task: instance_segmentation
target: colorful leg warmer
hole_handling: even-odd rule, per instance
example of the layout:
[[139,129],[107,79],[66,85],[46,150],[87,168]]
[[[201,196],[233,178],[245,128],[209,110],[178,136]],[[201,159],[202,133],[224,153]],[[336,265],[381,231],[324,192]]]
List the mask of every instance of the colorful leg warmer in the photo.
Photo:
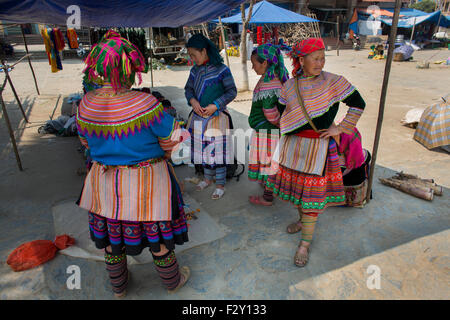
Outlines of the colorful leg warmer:
[[315,226],[318,218],[318,214],[316,213],[303,213],[301,219],[301,220],[303,227],[301,233],[302,231],[302,236],[301,241],[311,242],[313,237]]
[[161,278],[163,282],[169,290],[173,290],[179,284],[181,275],[179,271],[179,268],[174,251],[173,250],[162,256],[157,256],[153,255],[155,267]]
[[216,185],[220,185],[224,186],[226,182],[226,167],[224,166],[225,167],[220,167],[216,168]]
[[109,253],[105,249],[105,256],[106,270],[108,271],[111,284],[112,284],[114,294],[115,293],[121,293],[127,288],[128,282],[128,277],[127,258],[125,253],[118,255],[113,255]]
[[214,170],[204,167],[204,178],[209,181],[213,181],[215,173],[215,170]]

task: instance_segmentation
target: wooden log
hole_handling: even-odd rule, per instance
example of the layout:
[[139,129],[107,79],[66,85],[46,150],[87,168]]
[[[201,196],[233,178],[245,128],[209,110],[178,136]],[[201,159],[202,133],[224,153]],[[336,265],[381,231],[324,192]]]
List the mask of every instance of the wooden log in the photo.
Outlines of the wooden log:
[[426,181],[424,181],[421,179],[409,179],[403,180],[399,179],[391,178],[391,180],[400,182],[401,183],[407,183],[416,186],[425,188],[429,188],[433,189],[434,193],[434,195],[438,196],[442,196],[443,194],[443,187],[439,186],[434,183]]
[[400,181],[396,181],[391,179],[386,179],[380,178],[379,181],[385,185],[392,187],[409,194],[422,199],[430,201],[433,199],[433,190],[434,189],[417,186],[415,186],[409,183]]

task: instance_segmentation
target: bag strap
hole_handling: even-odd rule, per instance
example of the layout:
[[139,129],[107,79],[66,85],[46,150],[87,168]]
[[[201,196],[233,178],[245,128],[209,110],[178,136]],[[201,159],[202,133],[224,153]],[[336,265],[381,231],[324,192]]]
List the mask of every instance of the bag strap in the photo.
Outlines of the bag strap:
[[300,93],[299,86],[298,77],[295,77],[295,85],[298,101],[305,117],[310,125],[316,133],[320,133],[319,132],[309,116],[305,107],[304,104],[302,97]]

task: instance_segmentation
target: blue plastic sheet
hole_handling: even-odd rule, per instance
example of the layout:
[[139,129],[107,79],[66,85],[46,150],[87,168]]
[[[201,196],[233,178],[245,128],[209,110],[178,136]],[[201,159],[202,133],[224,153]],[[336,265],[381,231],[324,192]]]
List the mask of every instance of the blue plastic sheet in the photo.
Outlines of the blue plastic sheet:
[[0,20],[7,22],[20,23],[34,23],[66,25],[68,20],[77,11],[67,10],[70,6],[75,5],[79,7],[80,17],[80,25],[88,27],[175,27],[193,25],[214,19],[233,9],[246,0],[137,0],[133,1],[125,0],[110,0],[106,1],[90,0],[24,0],[20,1],[14,0],[0,0]]

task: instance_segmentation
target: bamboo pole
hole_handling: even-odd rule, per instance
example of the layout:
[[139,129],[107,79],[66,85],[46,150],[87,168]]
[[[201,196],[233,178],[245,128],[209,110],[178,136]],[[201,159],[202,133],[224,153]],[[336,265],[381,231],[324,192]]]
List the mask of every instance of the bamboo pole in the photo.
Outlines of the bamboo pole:
[[28,56],[27,55],[29,65],[32,73],[35,85],[37,92],[38,95],[40,95],[40,94],[36,78],[33,67],[32,66],[30,57],[25,35],[23,27],[23,25],[19,25],[21,26],[21,30],[24,42],[25,49]]
[[386,97],[389,78],[393,56],[394,46],[397,31],[399,16],[401,5],[402,0],[396,0],[395,4],[394,17],[393,17],[391,30],[389,38],[389,45],[385,68],[384,76],[381,93],[378,118],[376,130],[374,143],[372,153],[372,159],[370,167],[368,186],[366,201],[368,204],[370,201],[370,197],[372,188],[373,178],[377,155],[381,131],[382,124],[383,120]]
[[151,87],[152,89],[154,85],[153,80],[153,47],[152,49],[153,41],[153,28],[150,28],[150,63],[151,83]]
[[221,17],[219,17],[219,21],[221,32],[222,37],[223,45],[225,52],[226,60],[228,68],[230,68],[229,57],[228,58],[226,43],[225,38],[225,34],[223,26],[221,19]]
[[337,56],[339,56],[339,15],[337,15],[337,42],[336,44]]
[[10,137],[13,147],[16,159],[16,161],[20,171],[23,171],[23,169],[21,161],[16,142],[8,114],[6,108],[2,95],[4,85],[0,90],[0,102],[2,106],[3,114],[4,117],[7,125]]

